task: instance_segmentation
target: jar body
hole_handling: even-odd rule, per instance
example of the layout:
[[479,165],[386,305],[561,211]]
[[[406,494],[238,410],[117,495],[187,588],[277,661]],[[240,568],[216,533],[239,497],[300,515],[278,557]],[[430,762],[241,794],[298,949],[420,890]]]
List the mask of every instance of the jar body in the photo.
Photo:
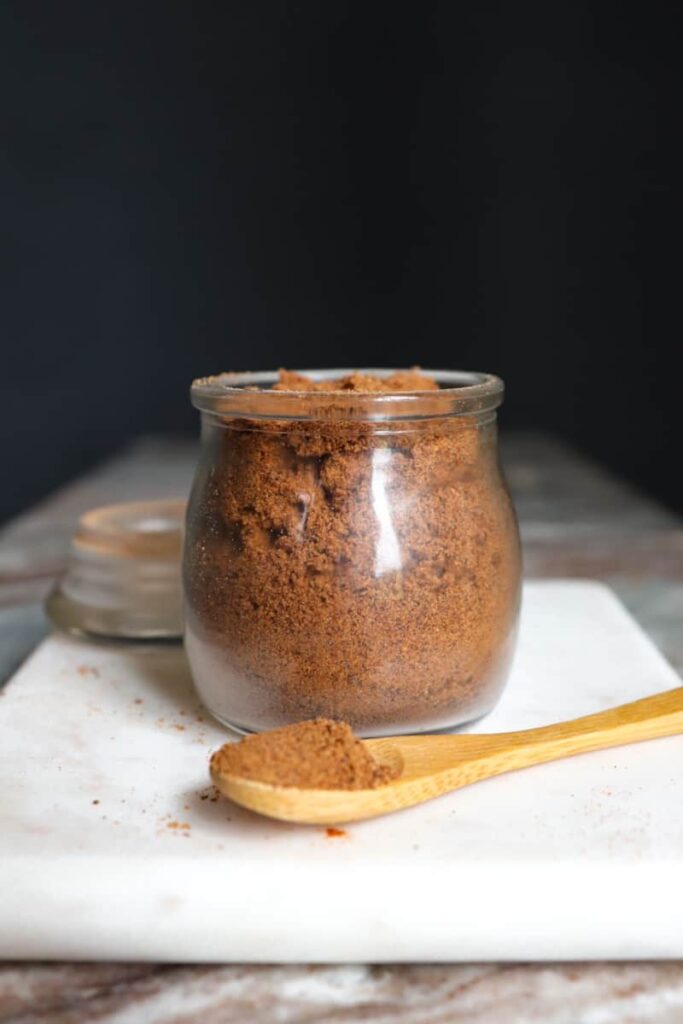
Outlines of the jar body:
[[447,729],[482,716],[495,704],[506,680],[515,644],[520,594],[520,552],[515,514],[498,463],[495,417],[457,416],[389,424],[262,421],[204,415],[202,453],[188,510],[184,563],[186,647],[198,692],[206,707],[223,722],[244,731],[259,731],[318,716],[347,720],[359,734],[368,736]]

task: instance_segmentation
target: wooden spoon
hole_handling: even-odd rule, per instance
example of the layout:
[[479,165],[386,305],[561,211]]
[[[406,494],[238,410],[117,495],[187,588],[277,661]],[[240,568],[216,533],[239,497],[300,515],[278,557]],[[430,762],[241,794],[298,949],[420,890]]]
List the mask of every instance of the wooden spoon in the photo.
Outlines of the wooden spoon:
[[376,760],[400,769],[400,775],[392,782],[374,789],[352,790],[305,789],[268,784],[211,769],[212,781],[222,793],[238,804],[269,817],[306,824],[333,824],[374,817],[427,801],[448,792],[496,775],[594,750],[683,733],[683,691],[682,687],[591,715],[539,728],[507,733],[472,735],[418,735],[366,740],[365,745]]

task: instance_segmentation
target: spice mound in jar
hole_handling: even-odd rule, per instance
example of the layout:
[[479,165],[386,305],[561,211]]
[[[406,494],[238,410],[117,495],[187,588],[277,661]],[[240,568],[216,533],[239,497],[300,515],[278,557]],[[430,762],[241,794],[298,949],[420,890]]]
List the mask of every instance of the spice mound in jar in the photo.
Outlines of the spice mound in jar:
[[413,369],[381,377],[357,373],[338,379],[316,380],[284,370],[273,390],[311,393],[316,417],[283,419],[222,416],[214,418],[205,471],[191,501],[185,554],[186,644],[201,697],[218,718],[251,732],[318,717],[345,720],[363,736],[444,728],[481,716],[495,703],[506,677],[514,645],[519,599],[520,560],[515,517],[499,468],[493,417],[432,415],[410,420],[378,422],[324,415],[326,392],[338,405],[340,392],[372,393],[439,392],[438,382]]
[[373,788],[383,785],[397,777],[397,771],[376,761],[356,737],[347,723],[317,719],[280,728],[258,735],[247,737],[235,744],[226,744],[213,754],[211,761],[212,769],[218,773],[256,780],[267,784],[310,789],[334,789],[355,790]]
[[279,381],[273,385],[272,390],[311,392],[399,393],[420,391],[439,390],[439,386],[435,380],[424,375],[416,367],[410,370],[396,372],[384,378],[357,372],[335,380],[331,379],[315,380],[303,374],[283,369],[279,370]]

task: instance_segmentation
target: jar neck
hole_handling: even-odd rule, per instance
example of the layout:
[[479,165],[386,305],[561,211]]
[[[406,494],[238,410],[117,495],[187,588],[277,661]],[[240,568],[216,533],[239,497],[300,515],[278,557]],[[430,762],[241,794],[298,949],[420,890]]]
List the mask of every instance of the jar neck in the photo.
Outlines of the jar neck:
[[[273,372],[250,374],[224,374],[195,381],[191,393],[193,403],[201,412],[224,418],[309,422],[354,422],[391,424],[460,417],[479,417],[493,412],[502,401],[504,385],[499,378],[486,374],[461,371],[421,371],[439,385],[437,390],[402,392],[358,392],[334,390],[334,380],[349,374],[348,370],[305,371],[308,376],[320,382],[330,381],[330,391],[296,391],[272,390],[279,374]],[[362,370],[363,374],[388,378],[396,370]]]
[[247,416],[228,416],[202,411],[201,416],[202,437],[207,437],[217,433],[234,431],[244,433],[316,435],[334,437],[387,437],[412,434],[419,435],[447,435],[462,431],[496,432],[497,416],[495,409],[477,413],[384,420],[294,418],[254,418]]

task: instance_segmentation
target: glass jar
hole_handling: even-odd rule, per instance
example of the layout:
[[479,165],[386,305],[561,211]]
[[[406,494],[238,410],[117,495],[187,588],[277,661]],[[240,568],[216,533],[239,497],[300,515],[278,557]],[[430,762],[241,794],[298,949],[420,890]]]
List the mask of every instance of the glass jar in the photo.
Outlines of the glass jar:
[[46,612],[55,626],[76,635],[101,639],[137,641],[180,641],[182,634],[182,604],[180,563],[182,547],[182,532],[186,511],[186,501],[161,499],[119,504],[93,509],[82,515],[71,541],[66,570],[46,600]]
[[[318,716],[346,720],[359,735],[371,736],[447,729],[480,717],[494,706],[506,681],[515,644],[520,599],[520,552],[516,516],[499,466],[495,409],[502,401],[503,385],[499,378],[479,373],[423,371],[439,383],[439,390],[399,393],[271,391],[277,373],[225,374],[194,382],[191,401],[202,411],[202,450],[188,509],[184,558],[185,643],[197,690],[206,707],[222,722],[241,731],[259,731]],[[351,371],[306,371],[316,380],[337,378]],[[395,371],[368,370],[374,376],[387,376]]]

